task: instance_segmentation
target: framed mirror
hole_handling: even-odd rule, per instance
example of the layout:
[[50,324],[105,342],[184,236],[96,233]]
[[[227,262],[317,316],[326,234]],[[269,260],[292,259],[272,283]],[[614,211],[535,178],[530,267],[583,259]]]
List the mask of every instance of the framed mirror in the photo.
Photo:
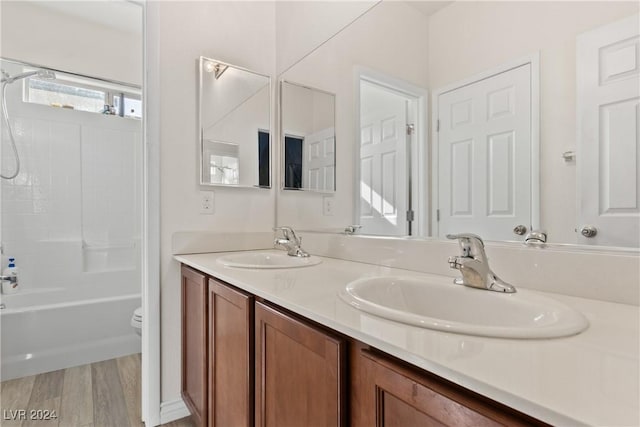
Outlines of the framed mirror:
[[270,77],[210,58],[199,57],[199,112],[200,184],[217,186],[270,188],[271,184],[271,137],[270,122],[271,92]]
[[547,233],[547,243],[608,246],[638,250],[640,243],[640,141],[637,136],[640,68],[638,64],[638,3],[618,1],[568,2],[441,2],[415,1],[411,2],[380,2],[285,71],[279,78],[300,81],[335,93],[338,117],[336,154],[340,161],[335,170],[338,182],[333,212],[328,216],[319,200],[278,198],[278,222],[316,230],[343,230],[349,224],[361,224],[360,234],[443,238],[447,233],[474,232],[487,240],[522,242],[533,228]]
[[336,162],[335,149],[335,95],[325,91],[286,81],[281,81],[281,92],[282,166],[282,189],[287,190],[301,190],[330,193],[335,191],[335,166]]

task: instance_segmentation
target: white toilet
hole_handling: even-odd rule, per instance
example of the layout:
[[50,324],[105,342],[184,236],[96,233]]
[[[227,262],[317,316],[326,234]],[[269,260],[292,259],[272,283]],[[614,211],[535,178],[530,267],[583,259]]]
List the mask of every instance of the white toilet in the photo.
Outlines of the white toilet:
[[131,325],[134,329],[135,333],[139,336],[141,336],[142,324],[143,319],[142,316],[142,307],[138,307],[140,308],[135,309],[131,320]]

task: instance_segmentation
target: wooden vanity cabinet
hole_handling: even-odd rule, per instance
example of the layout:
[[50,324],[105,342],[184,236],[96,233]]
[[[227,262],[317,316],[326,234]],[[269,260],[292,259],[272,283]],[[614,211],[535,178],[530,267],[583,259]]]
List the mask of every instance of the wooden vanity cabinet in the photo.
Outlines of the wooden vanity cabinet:
[[351,351],[351,409],[352,425],[385,427],[398,426],[449,426],[453,427],[540,426],[547,425],[526,415],[499,404],[427,372],[414,369],[403,362],[396,361],[388,356],[372,351],[362,344],[355,344]]
[[254,373],[253,296],[214,279],[209,279],[208,300],[209,359],[208,368],[208,427],[247,426],[253,426],[253,401]]
[[471,427],[516,426],[547,426],[542,422],[354,340],[257,298],[232,286],[183,265],[182,270],[182,397],[198,427],[256,426],[260,427],[341,426],[368,427],[440,426]]
[[207,420],[207,312],[207,276],[200,272],[183,265],[181,269],[181,288],[182,338],[181,395],[191,414],[196,425],[200,427],[206,426]]
[[346,359],[346,341],[329,334],[324,331],[270,306],[256,302],[255,307],[256,339],[256,397],[255,410],[257,427],[319,426],[347,426],[345,385],[347,381],[345,365]]

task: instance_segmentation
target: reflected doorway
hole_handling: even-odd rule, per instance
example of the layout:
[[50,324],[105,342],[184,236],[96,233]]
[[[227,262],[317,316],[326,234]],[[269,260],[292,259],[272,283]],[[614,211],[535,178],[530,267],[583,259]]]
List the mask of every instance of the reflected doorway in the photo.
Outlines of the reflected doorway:
[[360,173],[357,187],[359,205],[355,207],[358,212],[358,220],[364,234],[396,236],[417,235],[415,208],[415,193],[413,189],[413,175],[416,169],[417,151],[416,135],[417,131],[417,97],[387,85],[361,78],[360,83],[360,140],[358,157]]

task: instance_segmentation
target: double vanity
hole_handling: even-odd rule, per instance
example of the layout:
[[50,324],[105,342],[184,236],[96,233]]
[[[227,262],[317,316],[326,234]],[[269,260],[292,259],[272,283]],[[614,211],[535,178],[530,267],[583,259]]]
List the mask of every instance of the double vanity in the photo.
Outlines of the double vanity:
[[[638,273],[640,164],[637,155],[637,85],[638,5],[633,2],[379,2],[278,4],[275,67],[262,66],[252,58],[234,65],[208,57],[198,58],[198,188],[214,187],[222,215],[193,223],[206,230],[181,231],[172,248],[182,270],[182,397],[199,425],[220,426],[413,425],[553,425],[640,426]],[[305,231],[304,249],[294,230],[279,226],[276,251],[268,228],[286,224]],[[487,238],[491,269],[482,240],[465,230]],[[296,28],[294,42],[289,46],[288,28]],[[170,280],[177,282],[177,265],[172,265]],[[260,72],[243,68],[252,63]]]
[[174,258],[182,264],[182,396],[198,425],[357,425],[636,425],[638,420],[638,342],[637,307],[520,289],[510,294],[454,285],[450,277],[317,256],[290,256],[284,251],[270,250],[180,255]]

